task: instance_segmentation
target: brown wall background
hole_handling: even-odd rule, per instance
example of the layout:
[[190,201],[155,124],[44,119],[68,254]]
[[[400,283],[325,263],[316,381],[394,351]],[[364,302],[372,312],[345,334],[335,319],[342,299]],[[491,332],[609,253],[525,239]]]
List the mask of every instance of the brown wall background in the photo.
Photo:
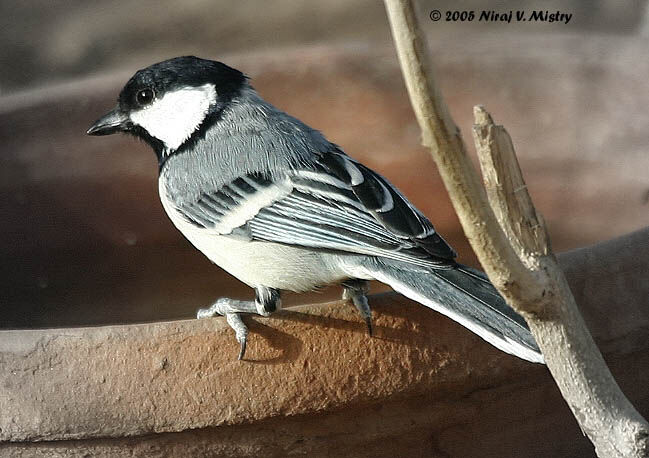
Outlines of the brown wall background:
[[[272,2],[220,0],[149,0],[135,1],[35,0],[25,1],[1,0],[0,8],[0,95],[72,77],[124,69],[133,70],[165,58],[187,54],[217,57],[235,53],[257,51],[278,47],[355,42],[388,43],[391,38],[382,2],[374,0],[333,0],[319,1],[277,0]],[[427,31],[435,38],[453,36],[454,41],[467,48],[471,46],[472,36],[466,32],[486,34],[513,32],[524,35],[542,33],[634,35],[643,31],[646,6],[646,0],[628,0],[623,2],[578,0],[498,0],[494,1],[466,0],[418,0],[422,17],[427,17],[431,10],[544,10],[574,13],[569,25],[535,23],[503,24],[426,22]],[[500,45],[515,46],[517,39],[512,36]]]

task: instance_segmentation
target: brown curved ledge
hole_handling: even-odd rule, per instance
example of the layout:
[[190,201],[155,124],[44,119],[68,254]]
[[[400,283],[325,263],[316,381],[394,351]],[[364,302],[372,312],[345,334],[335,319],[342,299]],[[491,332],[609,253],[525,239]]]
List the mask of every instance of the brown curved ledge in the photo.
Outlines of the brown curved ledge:
[[439,315],[392,293],[371,297],[375,315],[376,338],[370,338],[352,306],[339,303],[300,307],[279,312],[270,319],[249,318],[251,334],[246,361],[236,361],[238,345],[223,318],[95,328],[1,331],[0,338],[3,372],[0,383],[5,394],[0,402],[2,439],[12,441],[56,440],[128,436],[248,423],[279,416],[309,414],[384,400],[422,395],[453,396],[513,378],[525,370],[543,374],[544,370],[492,350],[471,334]]

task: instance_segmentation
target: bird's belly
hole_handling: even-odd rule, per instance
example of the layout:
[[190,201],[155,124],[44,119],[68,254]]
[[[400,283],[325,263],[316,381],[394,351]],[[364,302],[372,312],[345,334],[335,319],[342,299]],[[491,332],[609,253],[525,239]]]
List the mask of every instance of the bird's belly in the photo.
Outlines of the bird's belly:
[[[243,240],[229,235],[220,235],[212,230],[197,227],[184,219],[166,197],[162,185],[160,195],[163,206],[172,222],[191,243],[217,265],[243,282],[253,287],[261,286],[294,291],[308,291],[320,286],[340,282],[351,277],[346,261],[347,257],[321,251],[317,251],[275,243]],[[355,257],[350,255],[349,262]]]
[[350,277],[339,268],[332,255],[274,243],[238,240],[230,237],[211,234],[204,230],[202,234],[198,231],[182,232],[191,242],[213,262],[243,282],[253,287],[263,286],[294,291],[307,291],[323,285],[339,282]]

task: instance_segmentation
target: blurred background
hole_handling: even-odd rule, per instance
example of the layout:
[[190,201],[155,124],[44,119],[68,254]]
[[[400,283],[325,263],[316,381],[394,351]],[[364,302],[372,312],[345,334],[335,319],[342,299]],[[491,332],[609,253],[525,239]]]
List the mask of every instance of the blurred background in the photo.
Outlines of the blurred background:
[[[166,58],[188,54],[215,56],[272,49],[277,47],[364,42],[375,44],[389,44],[391,39],[383,4],[375,0],[333,0],[310,2],[295,0],[278,0],[271,3],[259,1],[189,0],[181,2],[170,0],[123,1],[119,0],[31,0],[24,2],[1,0],[0,9],[0,93],[6,94],[17,90],[84,75],[112,72],[118,69],[136,69]],[[420,1],[421,16],[426,19],[431,11],[471,10],[516,11],[560,11],[574,14],[569,24],[527,23],[493,24],[475,21],[468,23],[426,21],[426,29],[434,39],[446,39],[453,34],[453,39],[470,46],[467,34],[515,32],[525,35],[539,33],[560,34],[564,33],[626,35],[637,35],[645,29],[646,0],[628,0],[624,2],[577,0],[567,1],[511,0],[491,1],[465,0],[460,3],[453,1]]]
[[[145,146],[127,137],[87,138],[84,130],[113,105],[120,88],[133,72],[163,59],[188,54],[221,60],[245,72],[266,99],[318,129],[353,156],[388,177],[429,216],[440,232],[457,248],[462,262],[476,265],[429,155],[419,144],[419,134],[398,67],[382,2],[361,0],[247,2],[194,0],[186,1],[0,1],[0,186],[3,197],[0,202],[0,328],[66,326],[187,318],[219,296],[253,297],[250,290],[211,264],[185,241],[164,215],[157,196],[155,157]],[[421,22],[426,32],[443,93],[471,151],[472,106],[482,103],[512,135],[532,197],[547,221],[555,250],[563,251],[618,236],[649,224],[649,135],[648,28],[647,1],[473,1],[419,1]],[[446,11],[545,11],[572,14],[570,22],[445,22]],[[338,298],[338,287],[320,294],[284,296],[287,305]],[[432,9],[443,13],[440,22],[429,20]]]

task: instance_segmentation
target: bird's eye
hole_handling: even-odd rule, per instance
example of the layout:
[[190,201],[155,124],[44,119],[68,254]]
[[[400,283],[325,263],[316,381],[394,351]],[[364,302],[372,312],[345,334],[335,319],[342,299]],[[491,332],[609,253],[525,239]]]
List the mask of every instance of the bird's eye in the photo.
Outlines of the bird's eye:
[[150,88],[144,88],[146,89],[139,90],[136,95],[136,101],[138,105],[143,106],[150,104],[153,101],[154,97],[154,91]]

